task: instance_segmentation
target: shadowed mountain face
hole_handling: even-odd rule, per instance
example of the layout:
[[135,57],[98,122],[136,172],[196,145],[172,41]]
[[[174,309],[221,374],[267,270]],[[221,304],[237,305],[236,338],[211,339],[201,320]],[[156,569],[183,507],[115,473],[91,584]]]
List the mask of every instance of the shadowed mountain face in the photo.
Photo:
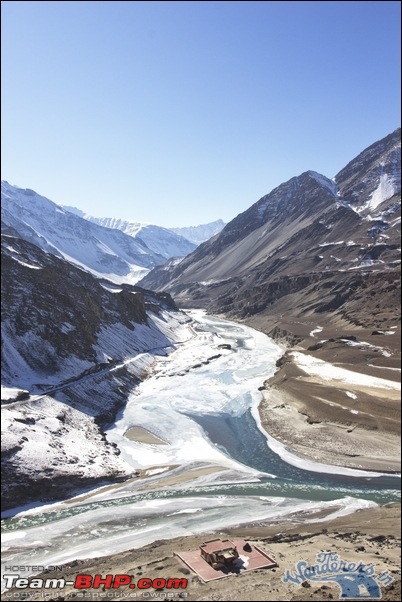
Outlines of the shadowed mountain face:
[[147,375],[154,355],[165,354],[167,348],[172,348],[177,337],[175,333],[189,319],[178,311],[169,295],[151,292],[128,284],[118,286],[109,281],[96,279],[93,275],[21,238],[10,228],[5,228],[8,234],[2,234],[2,354],[2,508],[10,508],[33,501],[58,499],[71,495],[76,488],[88,487],[111,479],[115,481],[132,476],[132,471],[119,457],[119,450],[107,440],[100,427],[112,421],[117,412],[126,402],[131,391]]
[[351,162],[332,181],[316,172],[308,171],[279,186],[229,223],[219,234],[199,247],[177,265],[156,267],[141,282],[142,286],[169,291],[180,305],[206,307],[209,311],[247,319],[257,314],[281,317],[285,314],[295,316],[325,313],[342,317],[355,324],[376,325],[391,312],[397,312],[399,307],[398,295],[400,263],[400,129],[372,145]]
[[176,309],[170,297],[129,285],[118,287],[107,281],[100,281],[85,271],[62,259],[45,252],[35,245],[16,237],[2,235],[2,382],[7,385],[29,388],[59,382],[106,361],[120,360],[127,356],[170,344],[165,335],[157,329],[146,313],[151,307],[154,312]]

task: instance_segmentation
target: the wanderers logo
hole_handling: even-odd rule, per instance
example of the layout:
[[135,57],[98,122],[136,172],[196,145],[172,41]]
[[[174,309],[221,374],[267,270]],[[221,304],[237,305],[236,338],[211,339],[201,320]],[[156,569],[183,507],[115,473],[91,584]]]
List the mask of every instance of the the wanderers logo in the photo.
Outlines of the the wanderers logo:
[[337,555],[330,552],[321,552],[316,555],[316,562],[312,566],[303,560],[295,563],[295,571],[287,569],[282,580],[285,583],[292,583],[296,585],[301,585],[305,582],[335,582],[340,588],[339,599],[381,599],[381,594],[380,587],[388,585],[395,580],[388,571],[384,571],[375,576],[375,567],[372,563],[368,565],[362,562],[356,563],[343,560]]

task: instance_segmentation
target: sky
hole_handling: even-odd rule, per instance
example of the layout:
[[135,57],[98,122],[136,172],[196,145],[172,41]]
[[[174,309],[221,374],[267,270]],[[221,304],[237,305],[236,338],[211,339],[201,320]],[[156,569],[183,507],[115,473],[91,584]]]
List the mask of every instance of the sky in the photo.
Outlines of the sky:
[[331,178],[363,149],[400,127],[400,1],[374,1],[163,2],[55,1],[1,1],[1,124],[1,178],[22,188],[29,188],[59,204],[70,205],[96,217],[115,217],[167,227],[198,225],[219,219],[229,221],[284,181],[311,168]]

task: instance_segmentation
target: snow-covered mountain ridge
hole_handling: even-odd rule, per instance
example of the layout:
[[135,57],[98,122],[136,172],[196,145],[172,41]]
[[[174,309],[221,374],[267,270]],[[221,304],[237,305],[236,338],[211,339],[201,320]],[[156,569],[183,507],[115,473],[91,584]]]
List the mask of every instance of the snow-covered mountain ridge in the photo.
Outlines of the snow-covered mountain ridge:
[[1,186],[2,206],[2,232],[5,226],[18,233],[24,239],[57,256],[61,257],[99,277],[104,277],[116,283],[126,282],[134,284],[153,267],[164,262],[165,258],[149,249],[144,242],[126,235],[119,230],[104,227],[86,220],[65,210],[60,206],[28,189],[22,190],[3,181]]
[[[185,256],[194,251],[197,245],[178,233],[155,225],[138,223],[116,218],[99,218],[91,216],[74,207],[59,205],[29,189],[21,189],[2,180],[1,188],[2,210],[2,231],[13,231],[26,240],[57,256],[62,257],[98,277],[104,277],[116,283],[129,283],[134,284],[148,273],[152,268],[162,264],[168,259]],[[220,228],[220,221],[191,229],[196,239],[203,242]]]
[[63,205],[64,209],[88,220],[108,228],[116,228],[131,236],[139,238],[145,242],[149,248],[167,258],[179,257],[183,257],[191,252],[199,245],[208,240],[220,232],[226,224],[220,219],[209,223],[196,226],[171,228],[164,228],[152,224],[128,221],[123,219],[107,217],[101,218],[92,216],[72,206]]
[[160,255],[166,259],[174,257],[183,257],[193,251],[197,245],[191,242],[184,237],[174,233],[169,229],[150,224],[146,224],[110,217],[100,218],[89,215],[74,207],[64,206],[65,209],[91,222],[107,228],[117,229],[132,237],[137,240],[143,241],[151,251]]

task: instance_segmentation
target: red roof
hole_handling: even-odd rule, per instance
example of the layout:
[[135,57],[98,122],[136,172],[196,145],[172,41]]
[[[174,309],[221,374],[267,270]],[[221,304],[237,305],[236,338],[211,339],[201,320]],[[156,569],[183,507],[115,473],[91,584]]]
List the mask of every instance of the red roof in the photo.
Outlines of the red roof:
[[228,540],[214,539],[216,540],[211,540],[206,542],[199,547],[209,554],[219,552],[225,550],[235,549],[236,547],[232,541]]

